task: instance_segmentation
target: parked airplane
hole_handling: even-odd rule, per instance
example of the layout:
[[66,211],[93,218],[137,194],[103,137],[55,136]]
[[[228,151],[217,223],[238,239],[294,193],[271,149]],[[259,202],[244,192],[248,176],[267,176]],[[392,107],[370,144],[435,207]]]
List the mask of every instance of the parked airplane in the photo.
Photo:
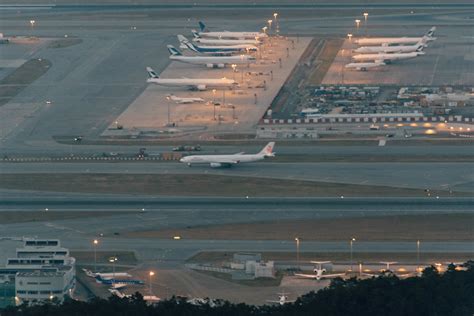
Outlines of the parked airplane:
[[223,167],[230,167],[237,164],[241,163],[254,162],[258,161],[263,160],[269,157],[274,157],[273,149],[275,144],[274,142],[269,142],[258,154],[246,154],[242,153],[223,155],[192,155],[181,158],[179,161],[185,163],[189,166],[196,164],[210,164],[210,166],[214,168]]
[[247,52],[254,52],[259,49],[254,45],[248,44],[242,44],[222,46],[202,46],[196,45],[191,42],[185,37],[182,35],[177,35],[179,41],[181,45],[180,47],[188,49],[193,51],[197,53],[214,54],[232,53]]
[[402,46],[366,46],[358,48],[354,50],[354,53],[364,54],[371,53],[405,53],[416,52],[420,52],[427,46],[423,43],[426,41],[422,41],[414,45]]
[[386,46],[396,44],[404,44],[417,43],[422,40],[432,41],[437,39],[433,37],[436,27],[432,27],[427,33],[425,33],[423,37],[386,37],[370,38],[366,38],[356,39],[354,43],[361,45],[384,45]]
[[[203,22],[199,21],[200,30],[201,31],[197,34],[202,37],[219,38],[225,38],[248,39],[263,38],[267,37],[267,33],[255,32],[231,32],[227,31],[219,32],[210,32],[206,30],[206,27]],[[197,32],[194,29],[193,32]]]
[[201,91],[205,90],[209,88],[232,88],[238,84],[233,80],[225,78],[217,79],[202,79],[182,78],[176,79],[160,78],[156,73],[150,66],[146,68],[149,77],[147,80],[148,83],[153,83],[159,85],[171,87],[185,87]]
[[182,55],[180,51],[171,45],[167,45],[170,54],[169,58],[172,60],[186,63],[204,65],[209,68],[223,68],[227,65],[232,64],[248,64],[256,62],[256,58],[252,56],[248,55],[222,56],[186,56]]
[[318,281],[322,279],[329,278],[341,277],[345,275],[345,273],[337,274],[324,274],[327,270],[321,267],[323,266],[321,265],[330,263],[330,261],[312,261],[310,262],[316,264],[316,267],[312,270],[317,274],[300,274],[296,273],[293,275],[298,276],[304,278],[314,279],[318,280]]
[[259,45],[261,42],[257,39],[244,39],[240,40],[236,39],[220,39],[206,38],[202,38],[199,34],[199,33],[194,30],[192,30],[193,37],[194,37],[193,41],[199,43],[203,44],[218,45],[235,45],[242,44],[255,45]]
[[281,293],[277,293],[278,297],[278,300],[267,300],[268,303],[278,304],[280,305],[284,305],[289,303],[293,303],[295,301],[293,300],[288,300],[288,296],[283,292]]
[[0,33],[0,44],[6,44],[10,42],[9,38],[5,37],[4,37],[3,33]]
[[385,63],[383,62],[359,62],[355,63],[350,63],[345,65],[345,68],[358,70],[359,71],[367,71],[368,69],[377,67],[385,65]]
[[426,53],[422,52],[414,52],[410,53],[397,53],[387,54],[383,53],[377,54],[362,54],[354,55],[352,58],[356,61],[366,61],[371,60],[377,62],[381,62],[388,63],[395,60],[400,60],[405,59],[414,58],[420,55],[424,55]]
[[179,97],[172,94],[167,95],[167,97],[171,100],[179,104],[186,104],[197,103],[201,103],[205,102],[205,100],[201,98],[197,97]]
[[104,279],[110,279],[114,277],[131,277],[133,276],[128,273],[124,272],[106,273],[95,273],[90,270],[84,268],[82,269],[87,276],[95,278],[95,277],[99,276]]

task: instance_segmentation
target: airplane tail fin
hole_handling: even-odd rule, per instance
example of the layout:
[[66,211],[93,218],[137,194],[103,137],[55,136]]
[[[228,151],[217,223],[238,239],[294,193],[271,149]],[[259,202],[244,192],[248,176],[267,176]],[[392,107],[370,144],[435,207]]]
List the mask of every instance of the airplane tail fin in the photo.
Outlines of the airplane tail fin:
[[146,69],[148,73],[149,78],[151,79],[155,79],[159,78],[159,77],[154,70],[150,67],[146,67]]
[[197,22],[199,23],[199,25],[201,32],[203,32],[207,29],[206,28],[205,24],[201,21]]
[[197,31],[193,29],[194,30],[191,30],[192,35],[193,33],[194,38],[201,38],[201,37]]
[[184,43],[189,42],[187,38],[184,36],[180,34],[178,35],[177,36],[178,40],[180,43]]
[[425,36],[429,37],[433,37],[436,30],[436,27],[434,26],[428,30],[425,34]]
[[275,147],[275,142],[269,142],[259,153],[260,155],[264,155],[266,157],[274,157],[275,155],[275,153],[273,151],[274,145]]
[[172,45],[167,45],[168,50],[170,54],[170,55],[174,56],[178,56],[182,55],[181,52]]

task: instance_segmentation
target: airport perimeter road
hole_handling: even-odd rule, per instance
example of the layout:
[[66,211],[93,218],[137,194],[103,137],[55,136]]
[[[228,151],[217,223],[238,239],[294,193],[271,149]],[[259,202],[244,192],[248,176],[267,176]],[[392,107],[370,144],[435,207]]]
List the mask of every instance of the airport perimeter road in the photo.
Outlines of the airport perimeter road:
[[0,169],[2,173],[18,174],[53,173],[91,174],[98,173],[121,174],[180,174],[217,175],[268,178],[299,180],[367,185],[379,185],[395,187],[411,188],[451,190],[474,192],[474,163],[275,163],[269,162],[242,164],[231,168],[211,168],[207,165],[200,165],[189,167],[183,164],[170,162],[164,163],[139,162],[133,163],[99,163],[90,162],[86,163],[0,163]]

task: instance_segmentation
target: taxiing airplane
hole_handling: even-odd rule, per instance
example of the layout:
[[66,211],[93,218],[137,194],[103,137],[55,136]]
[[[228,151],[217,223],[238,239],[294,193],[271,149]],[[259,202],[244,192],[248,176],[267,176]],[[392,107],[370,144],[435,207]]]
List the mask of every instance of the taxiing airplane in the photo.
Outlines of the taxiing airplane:
[[354,50],[354,53],[364,54],[371,53],[405,53],[416,52],[420,52],[427,46],[422,42],[418,43],[414,45],[402,46],[366,46],[358,48]]
[[244,39],[240,40],[236,39],[220,39],[206,38],[202,38],[199,34],[199,33],[194,30],[192,30],[193,37],[194,37],[193,41],[201,44],[216,45],[236,45],[241,44],[254,45],[258,45],[262,43],[257,39]]
[[[111,285],[116,289],[118,289],[124,287],[119,285],[143,285],[145,283],[144,282],[140,280],[126,279],[106,278],[102,278],[101,276],[96,276],[95,278],[97,283]],[[119,286],[117,287],[118,284]]]
[[432,27],[427,33],[425,33],[423,37],[388,37],[368,38],[364,38],[356,39],[354,43],[361,45],[385,45],[404,44],[417,43],[424,39],[424,40],[429,41],[433,41],[437,38],[433,37],[436,27]]
[[156,73],[150,66],[146,68],[149,77],[147,80],[148,83],[153,83],[159,85],[171,87],[187,87],[187,88],[201,91],[205,90],[209,88],[227,88],[231,89],[238,84],[233,80],[225,78],[217,79],[202,79],[182,78],[176,79],[160,78]]
[[180,47],[183,48],[188,49],[194,52],[202,54],[226,54],[246,52],[248,53],[257,51],[259,49],[255,45],[247,44],[241,44],[222,46],[202,46],[196,45],[191,42],[185,37],[182,35],[177,35],[179,41],[181,45]]
[[178,104],[186,104],[197,103],[201,103],[205,102],[205,100],[201,98],[197,97],[179,97],[172,94],[168,94],[167,97]]
[[[231,32],[227,31],[217,32],[210,32],[206,30],[206,27],[203,22],[199,21],[200,31],[201,32],[197,32],[200,37],[216,38],[226,38],[245,39],[249,39],[263,38],[267,37],[267,33],[255,32]],[[194,29],[193,32],[196,32]]]
[[185,163],[189,166],[196,164],[209,164],[213,168],[226,167],[230,167],[237,164],[241,163],[254,162],[258,161],[263,160],[269,157],[274,157],[273,149],[275,144],[274,142],[269,142],[258,154],[246,154],[242,153],[223,155],[192,155],[181,158],[179,162]]
[[377,67],[385,65],[387,65],[383,62],[359,62],[355,63],[350,63],[345,65],[345,68],[358,70],[359,71],[367,71],[368,69]]
[[192,64],[206,65],[206,67],[211,68],[223,68],[227,65],[234,64],[248,64],[256,62],[256,58],[252,56],[248,55],[222,56],[185,56],[177,49],[171,45],[167,45],[170,54],[169,59],[175,61]]
[[303,274],[295,273],[294,275],[299,277],[319,280],[323,279],[339,277],[345,276],[345,273],[335,274],[324,274],[327,270],[321,267],[323,266],[321,265],[330,263],[330,261],[311,261],[311,263],[316,264],[316,267],[312,270],[317,274]]
[[288,300],[288,296],[283,292],[281,293],[277,293],[278,297],[278,300],[267,300],[268,303],[283,305],[290,303],[292,303],[296,300]]
[[376,54],[358,54],[351,57],[356,61],[367,61],[372,60],[370,61],[389,63],[392,61],[406,59],[414,58],[420,55],[424,55],[426,53],[422,52],[413,52],[409,53],[394,53],[388,54],[384,53]]

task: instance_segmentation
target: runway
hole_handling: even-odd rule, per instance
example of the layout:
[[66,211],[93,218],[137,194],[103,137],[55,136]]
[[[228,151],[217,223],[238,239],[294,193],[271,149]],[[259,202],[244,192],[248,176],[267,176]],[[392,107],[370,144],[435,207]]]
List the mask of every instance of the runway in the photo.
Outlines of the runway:
[[298,180],[366,185],[378,185],[407,188],[449,190],[468,192],[474,192],[474,163],[320,163],[274,163],[270,162],[252,163],[238,165],[232,168],[211,168],[207,165],[199,165],[188,167],[184,164],[171,162],[161,163],[142,162],[126,163],[109,163],[82,162],[78,163],[0,163],[0,171],[5,174],[64,173],[78,173],[139,174],[180,174],[213,175],[251,177]]

